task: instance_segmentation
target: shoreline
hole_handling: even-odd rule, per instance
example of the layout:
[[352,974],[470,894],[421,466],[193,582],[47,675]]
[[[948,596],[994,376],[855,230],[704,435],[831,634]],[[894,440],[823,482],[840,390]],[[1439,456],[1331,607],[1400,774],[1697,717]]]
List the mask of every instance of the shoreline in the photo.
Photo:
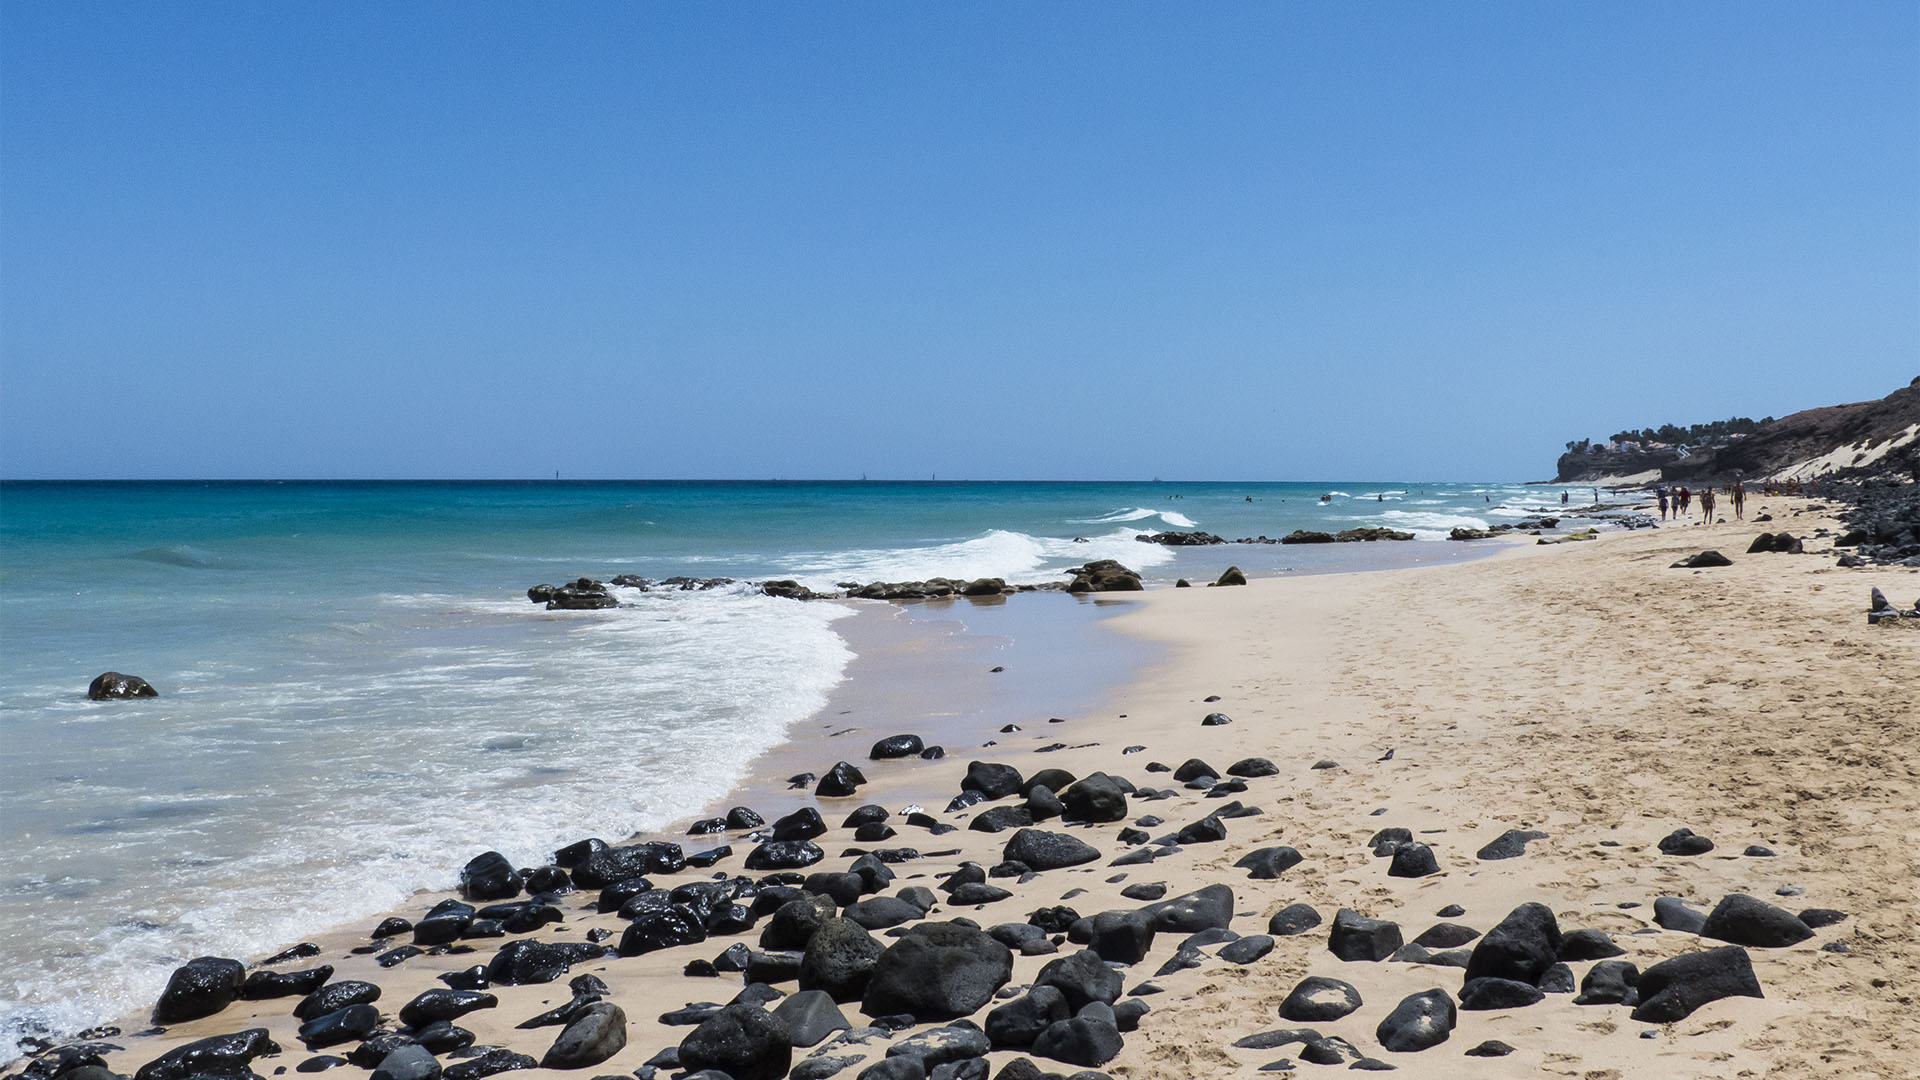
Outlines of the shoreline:
[[[1552,891],[1546,879],[1593,879],[1588,892],[1603,892],[1590,854],[1569,846],[1576,836],[1595,844],[1617,835],[1636,852],[1671,828],[1686,824],[1709,833],[1701,803],[1643,808],[1640,821],[1616,820],[1603,830],[1574,810],[1596,797],[1589,791],[1567,805],[1547,791],[1502,787],[1498,793],[1524,805],[1491,818],[1482,807],[1462,808],[1460,794],[1483,782],[1459,760],[1470,750],[1485,756],[1493,722],[1468,715],[1490,702],[1504,709],[1521,700],[1536,705],[1552,699],[1554,690],[1496,685],[1426,685],[1427,698],[1384,707],[1380,700],[1406,681],[1403,673],[1366,668],[1341,650],[1395,629],[1381,620],[1409,619],[1408,605],[1435,615],[1430,593],[1452,590],[1455,604],[1473,592],[1458,590],[1478,579],[1506,580],[1506,588],[1538,590],[1527,576],[1537,566],[1630,563],[1627,568],[1644,574],[1659,568],[1673,582],[1693,573],[1653,567],[1648,554],[1711,539],[1741,560],[1726,534],[1751,535],[1758,525],[1721,524],[1644,533],[1609,533],[1594,543],[1546,549],[1509,544],[1489,558],[1385,574],[1299,575],[1257,580],[1247,589],[1158,590],[1126,595],[1119,618],[1089,620],[1104,633],[1120,632],[1150,641],[1159,657],[1079,710],[1062,710],[1063,725],[1046,725],[1044,717],[1027,717],[1019,735],[1000,736],[991,750],[950,746],[947,759],[906,768],[864,761],[866,746],[885,733],[871,728],[845,737],[855,742],[806,754],[816,772],[837,755],[862,768],[872,781],[853,799],[819,800],[830,827],[852,807],[874,801],[898,810],[900,798],[915,792],[952,791],[968,759],[1005,761],[1028,773],[1053,765],[1080,772],[1099,767],[1142,783],[1168,781],[1142,772],[1148,758],[1174,764],[1195,753],[1218,765],[1244,754],[1262,754],[1282,761],[1279,777],[1252,780],[1246,799],[1266,806],[1269,815],[1231,824],[1227,844],[1191,845],[1136,872],[1140,881],[1165,878],[1175,893],[1202,883],[1229,883],[1242,897],[1244,933],[1255,933],[1284,894],[1313,903],[1329,919],[1333,906],[1362,906],[1372,916],[1400,915],[1412,936],[1438,891],[1463,897],[1471,924],[1484,932],[1525,892]],[[1220,1049],[1213,1038],[1226,1018],[1242,1037],[1274,1026],[1273,1007],[1299,972],[1322,973],[1328,961],[1359,988],[1369,1007],[1355,1016],[1366,1024],[1321,1025],[1344,1034],[1357,1045],[1368,1045],[1374,1021],[1397,994],[1419,990],[1405,976],[1407,965],[1365,965],[1335,961],[1326,956],[1324,927],[1304,936],[1320,944],[1316,952],[1302,939],[1283,938],[1274,956],[1243,969],[1208,961],[1203,980],[1186,971],[1164,979],[1169,993],[1150,998],[1153,1009],[1108,1068],[1115,1075],[1227,1075],[1276,1056]],[[1721,1073],[1640,1071],[1673,1068],[1673,1046],[1709,1047],[1725,1061],[1770,1061],[1766,1055],[1740,1043],[1768,1024],[1791,1020],[1770,992],[1767,1003],[1720,1002],[1701,1016],[1734,1018],[1722,1027],[1645,1041],[1629,1030],[1630,1043],[1612,1037],[1600,1038],[1607,1056],[1628,1067],[1628,1075],[1717,1075]],[[669,1008],[704,991],[723,1001],[739,983],[682,978],[677,970],[689,958],[717,953],[725,941],[641,956],[581,966],[596,972],[639,1000]],[[1741,865],[1686,864],[1687,869],[1711,867],[1704,880],[1690,883],[1657,860],[1648,866],[1630,866],[1629,883],[1619,883],[1605,898],[1612,903],[1642,903],[1642,908],[1601,911],[1592,904],[1579,904],[1562,912],[1562,920],[1631,936],[1642,927],[1652,888],[1690,884],[1709,901],[1738,883]],[[1081,870],[1045,872],[1009,900],[977,909],[938,909],[935,918],[966,914],[986,925],[992,920],[1021,918],[1031,903],[1058,902],[1071,885],[1088,891],[1070,901],[1081,913],[1132,906],[1111,873]],[[1388,879],[1360,843],[1381,824],[1409,824],[1421,831],[1422,819],[1464,832],[1471,842],[1433,833],[1444,873],[1433,878]],[[337,977],[368,977],[389,987],[380,1008],[396,1008],[420,989],[434,986],[423,956],[384,971],[348,951],[364,943],[363,930],[343,929],[318,937],[324,958],[341,966]],[[462,1019],[485,1043],[505,1043],[537,1056],[554,1031],[513,1032],[511,1022],[533,1012],[532,1000],[563,1002],[566,994],[556,985],[503,988],[500,1007]],[[1545,1068],[1537,1032],[1529,1056],[1461,1063],[1463,1043],[1418,1055],[1387,1054],[1393,1064],[1419,1075],[1452,1075],[1464,1065],[1479,1069],[1459,1075],[1538,1075],[1517,1067]],[[115,1069],[126,1067],[195,1035],[237,1030],[242,1008],[283,1015],[291,1001],[234,1005],[223,1014],[180,1025],[161,1039],[112,1040],[128,1047],[127,1053],[108,1055]],[[1300,849],[1314,869],[1300,868],[1283,877],[1284,888],[1274,891],[1275,882],[1244,882],[1244,871],[1231,870],[1224,855],[1239,855],[1269,833]],[[930,843],[923,831],[894,822],[904,841],[930,850],[947,843],[991,866],[1006,835],[971,833],[963,826],[980,808],[949,816],[928,800],[928,812],[964,828]],[[1511,863],[1474,864],[1467,851],[1507,827],[1542,829],[1553,838]],[[647,1048],[624,1067],[632,1069],[661,1046],[677,1043],[689,1029],[657,1024],[629,1004],[629,1046]],[[568,922],[536,936],[543,940],[577,940],[584,926],[619,926],[614,916],[582,917],[575,912],[591,896],[576,892],[561,900]],[[1767,868],[1803,874],[1808,900],[1813,900],[1823,868],[1813,864],[1804,842],[1782,847],[1780,862]],[[905,883],[932,884],[931,871],[957,864],[959,856],[930,857],[894,867]],[[1564,725],[1563,718],[1516,722],[1519,735],[1535,744]],[[1169,826],[1177,827],[1213,806],[1190,792],[1178,802],[1180,816],[1166,812]],[[1109,858],[1126,850],[1109,840],[1110,827],[1064,830],[1094,843]],[[832,745],[795,727],[785,746],[762,757],[770,763],[806,745]],[[1506,665],[1522,664],[1508,638],[1521,633],[1495,622],[1489,629]],[[283,1016],[268,1027],[287,1052],[281,1064],[304,1057]],[[1548,1026],[1553,1040],[1593,1041],[1597,1034],[1572,1026],[1586,1016]],[[1762,982],[1770,991],[1782,983],[1775,956],[1754,950]],[[1207,708],[1233,713],[1234,725],[1203,730],[1192,726]],[[1131,989],[1171,947],[1170,941],[1125,975]],[[837,866],[845,837],[835,832],[820,842],[830,855],[821,867]],[[1054,736],[1073,745],[1045,757],[1032,756],[1034,745]],[[1835,574],[1831,568],[1780,556],[1796,574]],[[1863,923],[1844,924],[1819,936],[1817,943],[1844,940]],[[1014,983],[1032,979],[1038,957],[1017,959]],[[1441,654],[1473,643],[1460,634],[1434,643]],[[1515,1011],[1514,1018],[1525,1031],[1546,1006]],[[977,639],[957,651],[973,665],[985,643]],[[1715,596],[1720,618],[1739,609],[1730,596]],[[1912,572],[1878,568],[1879,576],[1913,583]],[[1837,572],[1846,581],[1878,580],[1874,571]],[[1119,753],[1128,742],[1144,743],[1150,751],[1137,757]],[[734,833],[736,856],[720,867],[737,873],[743,847]],[[1783,843],[1762,831],[1758,819],[1748,826],[1759,842]],[[1342,761],[1340,768],[1316,770],[1309,764],[1323,757]],[[1017,1055],[996,1051],[990,1056],[996,1070]],[[779,770],[755,764],[754,777],[762,782]],[[1790,961],[1811,950],[1811,944],[1780,953]],[[1665,948],[1682,935],[1659,934],[1653,943]],[[1203,1042],[1210,1053],[1175,1061]],[[1580,787],[1561,770],[1548,770],[1560,783]],[[1390,763],[1374,762],[1388,748],[1397,751]],[[1464,672],[1477,670],[1468,658],[1455,658]],[[600,1068],[610,1069],[627,1060],[628,1051]],[[1485,1014],[1461,1013],[1463,1027]],[[1522,868],[1546,872],[1519,876],[1506,871]],[[1877,934],[1892,929],[1876,919],[1871,928]],[[690,838],[688,851],[700,850],[702,838]],[[1229,626],[1239,634],[1224,641],[1220,632]],[[914,730],[918,720],[897,724],[900,731]],[[1804,977],[1809,973],[1787,966],[1786,975]],[[1204,1041],[1189,1037],[1200,1029],[1210,1033]],[[1203,702],[1211,693],[1223,696],[1221,703]],[[1389,812],[1377,819],[1372,811],[1383,806]],[[855,1006],[842,1006],[857,1023]],[[1864,601],[1865,583],[1853,589]],[[1557,1013],[1589,1011],[1557,1007]],[[844,701],[839,687],[831,700]],[[1445,973],[1421,965],[1417,971]],[[1010,879],[994,882],[1013,889]],[[757,943],[757,933],[741,939]]]

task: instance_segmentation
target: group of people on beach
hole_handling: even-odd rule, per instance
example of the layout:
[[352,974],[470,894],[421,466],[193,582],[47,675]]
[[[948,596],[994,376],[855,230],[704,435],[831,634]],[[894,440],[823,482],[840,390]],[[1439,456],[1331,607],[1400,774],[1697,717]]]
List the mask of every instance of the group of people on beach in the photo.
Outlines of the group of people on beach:
[[[1670,490],[1663,486],[1655,489],[1661,520],[1680,520],[1685,516],[1696,496],[1701,507],[1701,523],[1712,523],[1715,519],[1717,499],[1716,489],[1710,485],[1696,492],[1682,485]],[[1742,481],[1736,479],[1727,489],[1736,519],[1744,520],[1745,487]]]

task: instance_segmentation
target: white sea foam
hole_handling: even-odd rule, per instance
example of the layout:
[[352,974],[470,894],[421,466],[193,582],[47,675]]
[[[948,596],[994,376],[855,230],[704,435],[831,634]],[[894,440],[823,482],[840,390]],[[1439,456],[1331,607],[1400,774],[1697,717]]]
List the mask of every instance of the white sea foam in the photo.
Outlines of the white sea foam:
[[1197,528],[1196,523],[1186,516],[1174,511],[1135,507],[1118,511],[1101,517],[1069,520],[1069,524],[1107,524],[1142,520],[1154,517],[1158,517],[1167,524],[1176,528],[1187,529]]
[[645,594],[629,606],[598,612],[546,612],[521,599],[483,600],[436,594],[393,596],[379,603],[380,653],[298,677],[256,683],[178,678],[141,718],[177,752],[205,761],[192,791],[137,791],[104,784],[72,784],[79,836],[12,823],[16,835],[0,868],[0,891],[16,916],[0,927],[6,955],[17,958],[0,976],[0,1061],[16,1056],[20,1036],[38,1031],[70,1032],[152,1004],[173,968],[192,955],[252,956],[278,949],[328,921],[352,921],[400,908],[417,889],[448,887],[463,861],[491,847],[518,865],[542,865],[555,847],[593,832],[611,840],[665,826],[726,793],[791,724],[821,709],[852,655],[830,624],[849,613],[842,605],[803,604],[752,594],[742,589]]
[[1386,510],[1377,515],[1389,526],[1414,533],[1419,539],[1444,539],[1453,528],[1487,529],[1488,523],[1482,518],[1464,515],[1404,510]]
[[837,582],[920,581],[934,576],[961,579],[999,577],[1018,585],[1060,580],[1062,569],[1094,559],[1115,558],[1136,569],[1169,561],[1173,555],[1164,547],[1135,542],[1138,530],[1124,529],[1076,541],[1070,538],[1046,537],[997,529],[968,540],[907,548],[853,550],[820,554],[795,564],[793,575],[812,588],[832,588]]

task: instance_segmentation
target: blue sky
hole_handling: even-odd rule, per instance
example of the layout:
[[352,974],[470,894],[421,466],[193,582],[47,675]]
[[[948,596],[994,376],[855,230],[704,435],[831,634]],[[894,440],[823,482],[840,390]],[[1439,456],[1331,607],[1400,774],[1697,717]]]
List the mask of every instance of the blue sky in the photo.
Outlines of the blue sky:
[[872,477],[1300,479],[1523,479],[1547,476],[1566,439],[1883,396],[1920,373],[1920,4],[1832,4],[503,4],[0,4],[0,476],[17,477]]

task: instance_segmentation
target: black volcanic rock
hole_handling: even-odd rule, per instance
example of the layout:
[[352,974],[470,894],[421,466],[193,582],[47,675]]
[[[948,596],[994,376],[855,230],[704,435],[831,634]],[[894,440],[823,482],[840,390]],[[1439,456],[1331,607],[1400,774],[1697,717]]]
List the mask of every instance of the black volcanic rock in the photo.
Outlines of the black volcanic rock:
[[152,1013],[153,1023],[161,1025],[169,1025],[212,1015],[222,1010],[239,998],[246,978],[245,967],[237,960],[215,957],[199,957],[175,969]]
[[1468,962],[1466,980],[1489,977],[1509,979],[1534,987],[1540,978],[1557,960],[1562,936],[1552,911],[1540,903],[1525,903],[1516,908],[1477,943]]
[[733,1080],[779,1080],[787,1074],[792,1062],[792,1035],[783,1019],[757,1006],[740,1004],[728,1006],[696,1028],[680,1044],[679,1063],[682,1068],[696,1073],[707,1068],[720,1072]]
[[976,791],[989,800],[1004,798],[1018,793],[1021,787],[1022,779],[1020,772],[1011,766],[997,763],[973,761],[969,765],[961,784],[962,791]]
[[1003,847],[1003,859],[1022,863],[1037,871],[1052,870],[1093,861],[1100,857],[1099,851],[1079,839],[1065,834],[1045,832],[1037,829],[1022,828]]
[[1535,830],[1515,830],[1509,829],[1476,852],[1476,858],[1483,861],[1503,860],[1519,857],[1525,854],[1526,844],[1532,841],[1546,838],[1548,834]]
[[880,956],[871,974],[863,1003],[863,1012],[875,1017],[907,1013],[922,1021],[947,1021],[971,1014],[992,999],[995,991],[1010,981],[1013,955],[1007,948],[982,931],[955,923],[923,923],[914,925]]
[[1689,828],[1681,827],[1658,842],[1658,849],[1662,854],[1682,856],[1696,856],[1713,850],[1714,845],[1708,838],[1695,834]]
[[1795,914],[1745,894],[1735,893],[1724,897],[1708,916],[1699,931],[1701,936],[1750,947],[1781,948],[1812,938],[1813,930]]
[[254,1028],[235,1033],[217,1035],[191,1042],[169,1051],[138,1069],[133,1080],[182,1080],[197,1075],[238,1077],[246,1073],[252,1060],[260,1056],[279,1053],[281,1048],[270,1038],[266,1028]]
[[1336,913],[1329,939],[1329,950],[1340,959],[1351,961],[1382,961],[1405,943],[1400,928],[1392,922],[1369,919],[1350,909],[1342,908]]
[[819,780],[814,793],[819,797],[846,797],[854,795],[859,787],[867,783],[866,779],[859,769],[846,761],[839,761]]
[[1067,586],[1067,591],[1073,593],[1121,591],[1142,591],[1142,586],[1139,574],[1114,560],[1094,560],[1080,567],[1068,569],[1065,573],[1072,575],[1072,580]]
[[1443,989],[1433,989],[1404,998],[1376,1028],[1376,1038],[1386,1050],[1399,1053],[1417,1052],[1445,1042],[1457,1021],[1456,1005]]
[[1641,974],[1637,988],[1641,999],[1631,1016],[1635,1021],[1661,1023],[1683,1019],[1704,1004],[1730,996],[1764,997],[1745,950],[1738,946],[1727,946],[1701,952],[1685,954],[1654,965]]
[[143,678],[109,670],[99,675],[90,683],[87,693],[88,698],[94,701],[159,697],[157,690]]
[[873,744],[870,753],[870,760],[886,760],[920,755],[926,747],[919,736],[911,734],[899,734],[882,739]]
[[1308,976],[1296,985],[1279,1007],[1279,1015],[1284,1019],[1307,1023],[1322,1023],[1337,1020],[1359,1009],[1363,1003],[1361,996],[1355,987],[1341,980],[1317,976]]
[[627,1019],[620,1007],[610,1002],[598,1001],[587,1007],[580,1016],[565,1027],[541,1060],[539,1067],[553,1069],[577,1069],[599,1064],[618,1053],[626,1044]]

